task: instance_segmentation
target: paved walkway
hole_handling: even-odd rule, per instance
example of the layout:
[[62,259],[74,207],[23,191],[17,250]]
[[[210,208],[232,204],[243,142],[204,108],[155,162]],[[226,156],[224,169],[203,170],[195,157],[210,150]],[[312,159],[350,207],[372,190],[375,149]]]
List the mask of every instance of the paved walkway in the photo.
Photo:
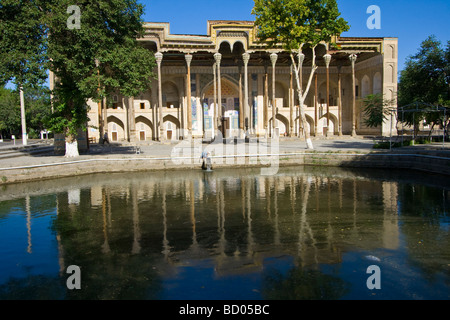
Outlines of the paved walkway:
[[[9,141],[0,142],[0,169],[5,168],[29,166],[51,164],[74,161],[97,159],[124,159],[147,158],[170,158],[174,148],[182,148],[190,145],[185,142],[148,142],[140,144],[141,154],[136,154],[135,145],[128,143],[115,143],[103,145],[93,144],[91,146],[89,154],[80,155],[78,158],[71,158],[69,159],[59,155],[54,155],[51,141],[41,140],[30,140],[27,147],[21,146],[21,140],[17,140],[15,145]],[[389,150],[379,150],[373,149],[374,142],[374,138],[356,137],[345,137],[319,138],[313,138],[314,151],[306,150],[306,141],[296,138],[280,138],[279,146],[276,151],[280,154],[286,154],[312,152],[368,153],[375,152],[389,152]],[[446,142],[443,149],[443,143],[438,143],[393,149],[393,152],[401,152],[434,153],[439,152],[440,156],[444,155],[450,157],[450,143]],[[206,148],[208,144],[203,144],[200,148]]]

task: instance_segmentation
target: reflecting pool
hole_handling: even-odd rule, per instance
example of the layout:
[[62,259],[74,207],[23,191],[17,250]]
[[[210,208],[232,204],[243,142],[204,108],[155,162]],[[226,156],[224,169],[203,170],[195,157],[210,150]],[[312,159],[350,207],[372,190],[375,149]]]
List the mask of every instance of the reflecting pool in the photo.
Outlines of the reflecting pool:
[[[0,299],[158,299],[162,300],[197,299],[268,299],[450,299],[450,183],[441,177],[404,171],[364,170],[306,167],[280,168],[276,176],[260,176],[260,169],[222,169],[211,172],[191,171],[151,172],[128,174],[103,174],[4,186],[0,193]],[[82,289],[69,290],[68,283],[79,283]],[[79,273],[67,272],[69,266],[79,266]],[[371,272],[369,266],[378,266],[378,272]]]

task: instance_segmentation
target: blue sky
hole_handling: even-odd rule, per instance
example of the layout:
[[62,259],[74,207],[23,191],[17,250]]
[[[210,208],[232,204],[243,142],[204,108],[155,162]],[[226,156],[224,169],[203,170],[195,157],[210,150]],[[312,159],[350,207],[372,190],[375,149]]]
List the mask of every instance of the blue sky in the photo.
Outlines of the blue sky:
[[[406,58],[416,53],[422,41],[426,39],[429,35],[434,34],[445,45],[450,38],[450,28],[448,24],[450,19],[450,0],[390,0],[338,0],[338,5],[343,17],[348,21],[351,27],[350,31],[341,35],[346,36],[369,37],[397,37],[399,41],[399,71],[403,69]],[[207,20],[254,20],[254,16],[250,14],[254,4],[253,0],[140,0],[145,6],[145,12],[144,21],[149,22],[170,22],[172,34],[206,34]],[[377,5],[381,10],[381,29],[368,30],[366,22],[370,15],[366,13],[369,5]]]

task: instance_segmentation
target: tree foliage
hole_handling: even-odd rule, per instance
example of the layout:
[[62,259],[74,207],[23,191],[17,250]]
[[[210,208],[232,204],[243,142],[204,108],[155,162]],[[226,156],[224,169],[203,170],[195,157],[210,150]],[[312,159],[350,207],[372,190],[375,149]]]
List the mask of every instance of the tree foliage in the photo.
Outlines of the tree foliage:
[[[45,85],[39,85],[41,86],[27,87],[24,88],[24,96],[26,107],[26,115],[27,129],[29,136],[33,138],[39,136],[40,131],[46,128],[46,120],[49,116],[51,112],[50,91]],[[4,138],[7,136],[15,135],[19,136],[21,131],[21,116],[20,109],[19,94],[17,90],[0,87],[0,135]]]
[[0,84],[4,84],[10,80],[19,85],[38,85],[43,83],[47,77],[46,71],[48,58],[46,52],[47,46],[45,25],[42,19],[42,12],[39,6],[40,1],[32,0],[2,0],[0,3]]
[[[118,91],[125,96],[134,96],[146,90],[150,85],[151,80],[154,76],[152,71],[155,64],[153,56],[150,51],[140,46],[136,39],[143,34],[143,22],[141,18],[143,11],[143,6],[134,0],[92,1],[78,1],[81,13],[81,29],[69,29],[66,22],[68,18],[66,8],[74,2],[70,0],[60,0],[50,4],[48,9],[52,14],[49,20],[50,33],[49,38],[49,55],[52,59],[52,69],[60,79],[71,79],[85,98],[92,98],[97,101],[112,91]],[[100,67],[95,66],[97,60]],[[100,91],[97,90],[100,82]]]
[[448,41],[445,49],[441,42],[433,35],[422,42],[418,52],[407,59],[405,69],[401,72],[399,84],[398,100],[398,104],[400,108],[406,111],[413,110],[419,110],[416,112],[404,112],[402,118],[407,125],[417,125],[420,121],[425,120],[429,123],[434,123],[444,121],[443,117],[443,113],[433,112],[426,112],[434,106],[450,106],[450,41]]
[[[252,12],[256,17],[255,23],[259,40],[267,44],[269,48],[281,45],[284,50],[290,54],[295,73],[295,77],[297,85],[297,91],[300,107],[300,116],[303,128],[307,129],[307,124],[304,106],[304,102],[308,94],[317,67],[316,62],[316,54],[315,49],[320,43],[324,43],[328,46],[331,42],[334,36],[338,36],[343,32],[348,31],[349,27],[347,23],[340,15],[336,0],[254,0],[255,4]],[[308,47],[312,50],[311,71],[306,88],[303,91],[303,85],[300,81],[300,75],[302,72],[302,65],[296,61],[295,54],[301,55],[304,47]],[[305,130],[305,136],[307,144],[307,148],[313,149],[309,131]]]
[[349,30],[347,22],[341,17],[336,0],[255,0],[255,5],[252,12],[256,17],[255,23],[258,27],[258,38],[272,47],[277,44],[281,44],[286,51],[297,50],[305,44],[312,48],[317,46],[321,42],[329,43],[333,37]]
[[386,107],[393,105],[396,99],[389,100],[385,99],[381,93],[379,94],[370,94],[366,96],[363,100],[363,111],[365,116],[364,121],[365,125],[369,127],[376,127],[381,126],[387,119],[388,121],[388,116],[394,112]]
[[14,134],[20,130],[20,116],[19,99],[19,95],[15,94],[12,90],[0,87],[0,134],[3,139],[6,135],[10,135]]
[[[147,90],[154,76],[153,71],[155,60],[152,53],[141,46],[137,39],[144,33],[142,17],[144,7],[135,0],[101,0],[97,1],[81,0],[56,0],[52,1],[40,0],[3,0],[0,4],[0,84],[14,79],[15,83],[39,83],[47,77],[46,73],[47,67],[55,74],[56,78],[53,94],[53,106],[55,111],[49,121],[50,129],[55,132],[64,133],[72,141],[78,129],[85,128],[87,121],[87,100],[101,101],[108,93],[119,93],[125,96],[134,96]],[[75,4],[81,12],[80,28],[70,28],[68,22],[71,15],[67,9]]]
[[146,90],[149,86],[153,77],[154,58],[151,52],[138,44],[137,38],[143,34],[143,22],[141,18],[143,11],[143,6],[134,0],[93,1],[79,1],[81,16],[80,29],[68,29],[67,24],[68,16],[65,9],[74,2],[67,0],[60,0],[55,2],[48,3],[49,21],[49,55],[52,59],[51,68],[58,80],[55,87],[55,108],[56,112],[51,122],[54,130],[59,131],[65,128],[66,135],[74,135],[78,128],[84,128],[87,121],[85,108],[87,99],[91,98],[95,101],[100,101],[109,93],[118,92],[125,96],[134,96]]

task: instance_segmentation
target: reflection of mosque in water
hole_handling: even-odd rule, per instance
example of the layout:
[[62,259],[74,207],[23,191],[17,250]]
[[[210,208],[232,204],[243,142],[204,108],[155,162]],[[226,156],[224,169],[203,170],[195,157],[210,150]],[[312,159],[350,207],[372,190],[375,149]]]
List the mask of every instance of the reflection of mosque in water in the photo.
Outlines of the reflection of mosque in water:
[[[129,174],[95,175],[29,183],[8,185],[0,195],[0,220],[19,209],[23,214],[25,230],[18,228],[16,232],[25,238],[16,245],[30,256],[32,263],[42,264],[42,246],[48,245],[50,264],[59,263],[59,276],[44,276],[49,286],[62,286],[62,297],[80,299],[160,299],[171,288],[182,285],[193,269],[203,281],[228,281],[243,275],[247,279],[263,278],[261,298],[279,298],[282,294],[296,292],[299,281],[310,283],[295,298],[315,297],[316,287],[326,283],[326,288],[333,288],[326,297],[341,298],[348,279],[338,271],[350,263],[352,268],[372,261],[355,261],[373,253],[382,259],[383,277],[394,281],[397,291],[411,292],[408,281],[422,281],[432,296],[437,278],[443,280],[444,291],[436,291],[439,297],[447,296],[445,285],[450,278],[448,248],[450,241],[448,212],[450,189],[446,180],[436,181],[434,176],[411,176],[410,172],[369,172],[334,168],[295,167],[281,168],[277,176],[260,176],[260,169],[218,170],[209,173],[176,171]],[[81,266],[83,291],[75,292],[65,290],[66,269],[71,265]],[[43,277],[25,278],[19,285],[26,286],[34,279],[41,284]],[[2,287],[14,291],[14,279]],[[42,226],[48,220],[51,227],[47,235]],[[287,269],[289,274],[280,278],[276,272]],[[334,269],[330,277],[323,270]],[[40,293],[51,289],[44,284]],[[402,272],[389,274],[389,269]]]
[[[103,256],[111,253],[123,255],[152,255],[163,272],[176,272],[176,266],[192,266],[207,259],[213,265],[217,276],[253,272],[262,269],[266,258],[290,256],[301,266],[341,262],[342,254],[358,245],[365,250],[380,248],[396,249],[399,244],[397,182],[379,182],[356,176],[352,178],[335,176],[302,173],[286,174],[268,177],[256,175],[231,176],[225,172],[217,171],[207,174],[194,173],[182,176],[171,173],[136,177],[131,184],[126,176],[116,176],[100,185],[94,185],[60,194],[57,198],[59,218],[83,231],[81,235],[72,238],[71,250],[91,251]],[[63,231],[58,237],[65,237]]]

